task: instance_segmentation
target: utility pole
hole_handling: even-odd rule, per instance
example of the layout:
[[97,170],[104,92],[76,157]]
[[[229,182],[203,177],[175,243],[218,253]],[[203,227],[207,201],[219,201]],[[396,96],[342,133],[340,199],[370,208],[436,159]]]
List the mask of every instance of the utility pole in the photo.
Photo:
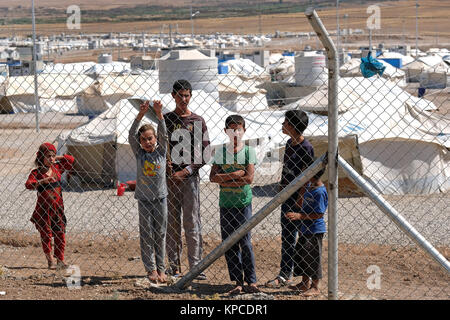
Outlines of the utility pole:
[[259,22],[259,35],[262,36],[262,30],[261,15],[261,4],[260,2],[261,0],[258,3],[258,14],[259,18],[258,16]]
[[146,33],[142,32],[142,44],[143,52],[143,56],[145,56],[145,34]]
[[35,112],[36,128],[36,132],[40,132],[39,123],[39,113],[40,105],[39,107],[38,86],[37,61],[36,40],[35,16],[35,11],[34,0],[32,0],[32,23],[33,45],[32,54],[33,58],[34,78],[34,84]]
[[418,0],[416,0],[416,57],[414,58],[418,59],[418,6],[419,8]]

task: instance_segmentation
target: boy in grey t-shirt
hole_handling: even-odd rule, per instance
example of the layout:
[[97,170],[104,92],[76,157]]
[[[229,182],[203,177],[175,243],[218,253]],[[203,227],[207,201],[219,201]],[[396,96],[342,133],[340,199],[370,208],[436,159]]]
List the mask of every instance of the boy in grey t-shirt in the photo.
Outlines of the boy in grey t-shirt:
[[137,163],[137,175],[135,197],[138,201],[140,242],[142,260],[150,281],[154,283],[159,282],[163,283],[167,281],[165,270],[165,254],[167,222],[167,194],[168,194],[166,182],[166,157],[168,140],[166,127],[162,112],[162,102],[154,100],[153,107],[158,119],[158,123],[157,134],[151,124],[144,124],[138,129],[140,122],[150,107],[148,101],[140,106],[140,110],[130,129],[128,139],[133,152],[135,154]]

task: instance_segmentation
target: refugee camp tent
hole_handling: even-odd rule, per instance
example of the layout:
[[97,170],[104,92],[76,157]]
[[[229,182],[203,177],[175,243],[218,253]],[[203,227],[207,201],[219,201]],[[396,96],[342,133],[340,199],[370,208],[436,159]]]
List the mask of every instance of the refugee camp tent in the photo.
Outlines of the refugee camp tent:
[[[378,190],[383,194],[426,194],[444,192],[448,191],[450,187],[450,156],[449,152],[450,142],[450,118],[426,110],[426,106],[432,105],[425,100],[406,95],[398,95],[398,99],[392,99],[383,92],[379,92],[377,82],[387,80],[371,78],[366,80],[374,84],[371,89],[366,87],[365,91],[369,90],[365,103],[361,108],[356,108],[340,114],[338,118],[338,137],[342,139],[356,134],[357,144],[350,144],[351,148],[346,151],[350,159],[354,155],[360,154],[362,167],[362,175]],[[275,153],[282,151],[287,138],[281,134],[281,124],[285,110],[272,112],[267,111],[246,115],[246,120],[252,117],[254,121],[267,123],[264,127],[271,138],[270,140],[276,147],[270,152]],[[326,116],[308,112],[310,123],[304,134],[309,139],[328,135],[328,120]],[[352,166],[358,163],[354,160]],[[391,90],[386,87],[386,91]]]
[[404,72],[405,70],[407,82],[420,82],[420,75],[424,72],[433,67],[439,64],[444,60],[438,55],[425,55],[427,56],[420,57],[416,60],[408,64],[405,65],[401,68]]
[[244,80],[238,76],[229,74],[222,74],[217,77],[219,77],[218,93],[219,91],[219,103],[224,107],[233,112],[249,112],[268,109],[268,106],[266,96],[266,90],[257,85],[262,85],[262,81]]
[[[65,113],[72,112],[77,112],[76,97],[78,95],[90,86],[95,81],[87,75],[42,74],[37,76],[40,112],[61,112]],[[3,88],[0,92],[0,113],[35,112],[35,97],[34,76],[18,76],[16,77],[8,77],[2,86]]]
[[445,62],[441,62],[441,63],[429,68],[420,74],[419,78],[420,86],[421,88],[432,89],[443,89],[450,85],[450,67]]
[[[422,110],[435,110],[436,106],[430,101],[413,96],[404,90],[393,82],[381,77],[374,77],[369,79],[361,77],[347,77],[339,79],[338,106],[338,113],[343,113],[355,109],[359,110],[373,101],[379,101],[379,106],[383,108],[387,108],[392,105],[401,107],[399,103],[409,101]],[[284,106],[282,110],[298,109],[319,114],[328,114],[328,88],[325,84],[312,93],[302,98],[297,101]]]
[[[84,182],[107,186],[117,180],[121,181],[136,180],[136,163],[128,142],[128,131],[138,112],[127,99],[122,99],[85,125],[75,129],[68,133],[61,134],[58,138],[58,153],[69,151],[76,156],[75,172]],[[228,137],[224,131],[224,123],[226,118],[233,113],[218,104],[218,93],[208,93],[195,89],[189,106],[191,111],[201,115],[205,119],[208,129],[209,138],[211,142],[211,150],[228,142]],[[248,140],[251,145],[255,147],[258,159],[262,160],[266,153],[270,149],[265,131],[261,126],[249,126],[244,136],[244,140]],[[176,105],[170,94],[160,94],[150,98],[162,100],[164,108],[163,113],[174,110]],[[209,180],[210,164],[203,167],[200,173],[202,180]],[[146,120],[156,126],[157,124],[148,119]],[[205,156],[211,151],[207,150]]]
[[109,105],[114,105],[119,101],[136,95],[139,96],[155,96],[158,92],[158,77],[157,73],[152,72],[136,75],[132,74],[122,75],[104,75],[100,76],[87,88],[79,94],[77,102],[80,114],[89,115],[98,115],[107,110]]
[[[400,69],[394,67],[388,63],[382,60],[377,60],[383,64],[386,68],[383,73],[382,77],[386,79],[390,80],[400,87],[406,87],[406,75],[404,71]],[[340,77],[361,77],[362,75],[360,68],[361,59],[352,58],[354,59],[351,59],[340,67]]]

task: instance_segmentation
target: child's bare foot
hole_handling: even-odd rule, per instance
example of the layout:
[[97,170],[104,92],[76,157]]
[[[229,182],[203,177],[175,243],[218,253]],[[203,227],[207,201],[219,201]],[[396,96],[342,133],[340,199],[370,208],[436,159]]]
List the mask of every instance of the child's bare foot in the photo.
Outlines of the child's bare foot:
[[251,283],[253,284],[249,284],[249,285],[244,287],[244,291],[247,293],[259,293],[260,291],[260,290],[255,283]]
[[64,269],[68,267],[66,263],[62,260],[57,259],[57,261],[56,268],[59,269]]
[[47,260],[48,262],[48,269],[53,269],[56,265],[56,261],[53,259]]
[[166,276],[165,272],[162,272],[158,270],[157,273],[158,273],[158,277],[157,278],[158,282],[162,283],[166,283],[167,281],[167,274]]
[[149,281],[153,283],[157,283],[158,278],[158,274],[156,270],[151,271],[153,272],[148,272],[148,277]]
[[310,284],[311,283],[302,281],[302,282],[299,283],[295,285],[291,285],[287,287],[290,289],[296,291],[304,292],[310,289]]
[[312,287],[306,291],[301,294],[306,297],[318,296],[320,294],[320,290],[319,289],[315,287]]
[[236,295],[242,293],[243,289],[241,285],[237,285],[237,286],[228,292],[226,293],[229,295]]

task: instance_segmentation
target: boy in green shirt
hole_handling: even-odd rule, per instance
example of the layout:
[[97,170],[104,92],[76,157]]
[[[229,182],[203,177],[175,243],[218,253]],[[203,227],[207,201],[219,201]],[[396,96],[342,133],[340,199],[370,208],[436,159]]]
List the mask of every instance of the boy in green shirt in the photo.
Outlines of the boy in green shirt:
[[[245,121],[240,115],[232,115],[227,118],[225,122],[225,131],[230,139],[230,143],[216,150],[210,176],[210,182],[219,183],[220,187],[219,205],[220,209],[220,222],[222,239],[223,241],[235,231],[243,224],[251,218],[252,214],[252,191],[250,185],[253,181],[256,159],[255,151],[252,147],[245,145],[242,139],[245,132]],[[250,293],[260,292],[256,284],[255,260],[251,240],[251,234],[249,231],[225,253],[230,279],[237,284],[232,290],[228,292],[231,295],[240,293],[243,291]],[[244,282],[248,283],[248,286],[244,286]]]

